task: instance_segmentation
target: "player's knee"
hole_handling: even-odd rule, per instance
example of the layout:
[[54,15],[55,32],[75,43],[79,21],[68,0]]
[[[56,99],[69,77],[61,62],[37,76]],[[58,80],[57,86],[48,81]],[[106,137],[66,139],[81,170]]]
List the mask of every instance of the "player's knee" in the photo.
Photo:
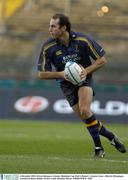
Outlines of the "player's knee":
[[84,107],[80,107],[80,113],[82,118],[85,118],[90,116],[91,112],[90,108],[85,106]]

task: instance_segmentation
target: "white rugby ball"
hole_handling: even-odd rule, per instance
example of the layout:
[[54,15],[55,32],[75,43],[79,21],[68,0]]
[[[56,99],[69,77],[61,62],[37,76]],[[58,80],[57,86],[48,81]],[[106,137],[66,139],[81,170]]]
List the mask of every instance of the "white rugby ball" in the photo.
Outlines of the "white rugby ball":
[[75,62],[70,61],[68,62],[67,62],[65,66],[65,70],[64,70],[66,75],[68,75],[68,78],[71,83],[75,85],[81,85],[82,83],[86,78],[82,79],[81,79],[80,75],[82,70],[81,66],[79,65]]

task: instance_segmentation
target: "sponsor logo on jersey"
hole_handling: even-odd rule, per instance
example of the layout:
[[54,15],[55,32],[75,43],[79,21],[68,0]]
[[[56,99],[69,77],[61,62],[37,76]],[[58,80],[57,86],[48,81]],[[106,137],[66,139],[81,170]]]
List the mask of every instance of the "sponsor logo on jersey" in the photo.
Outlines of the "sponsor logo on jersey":
[[79,54],[72,54],[70,55],[64,56],[62,62],[63,63],[65,64],[66,63],[69,61],[71,61],[75,62],[80,60],[81,58],[77,55]]

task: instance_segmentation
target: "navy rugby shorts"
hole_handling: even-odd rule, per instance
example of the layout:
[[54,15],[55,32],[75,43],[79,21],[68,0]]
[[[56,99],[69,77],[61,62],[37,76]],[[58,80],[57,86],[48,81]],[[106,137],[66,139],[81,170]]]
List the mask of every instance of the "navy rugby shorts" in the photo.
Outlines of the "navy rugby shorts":
[[[75,85],[74,85],[71,83],[67,81],[62,81],[60,84],[61,89],[64,95],[69,103],[71,107],[78,103],[78,91],[80,87],[87,86],[92,87],[92,78],[91,80],[83,82],[83,84],[79,86]],[[94,91],[93,90],[93,95],[95,95]]]

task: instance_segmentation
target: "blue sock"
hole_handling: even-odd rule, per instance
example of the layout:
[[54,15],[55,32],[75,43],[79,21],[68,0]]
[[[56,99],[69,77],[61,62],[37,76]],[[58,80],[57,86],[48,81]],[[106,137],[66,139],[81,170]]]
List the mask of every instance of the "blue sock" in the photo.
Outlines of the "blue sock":
[[103,125],[102,124],[101,122],[97,122],[99,123],[99,129],[100,127],[99,134],[107,138],[111,141],[114,137],[114,134],[111,132]]
[[100,137],[99,132],[99,127],[98,122],[93,114],[92,116],[84,120],[83,120],[86,124],[86,126],[90,134],[91,135],[95,145],[95,147],[101,147],[102,148]]

